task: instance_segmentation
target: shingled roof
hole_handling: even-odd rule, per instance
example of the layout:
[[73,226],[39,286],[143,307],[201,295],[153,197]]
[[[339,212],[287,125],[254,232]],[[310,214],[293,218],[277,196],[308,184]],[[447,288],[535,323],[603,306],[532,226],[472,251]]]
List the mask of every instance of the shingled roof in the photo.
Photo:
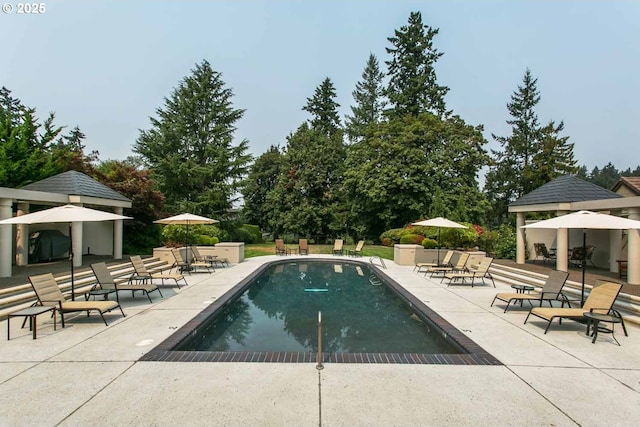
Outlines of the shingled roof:
[[129,199],[112,189],[104,185],[85,174],[77,171],[68,171],[66,172],[52,176],[43,180],[24,186],[23,189],[28,190],[91,197],[130,202]]
[[640,177],[621,177],[617,183],[613,186],[612,191],[617,192],[620,187],[623,186],[629,190],[632,193],[636,195],[640,195]]
[[619,198],[623,196],[574,176],[566,175],[557,178],[528,193],[510,204],[509,206],[519,206],[543,204],[562,203],[576,202],[607,199]]

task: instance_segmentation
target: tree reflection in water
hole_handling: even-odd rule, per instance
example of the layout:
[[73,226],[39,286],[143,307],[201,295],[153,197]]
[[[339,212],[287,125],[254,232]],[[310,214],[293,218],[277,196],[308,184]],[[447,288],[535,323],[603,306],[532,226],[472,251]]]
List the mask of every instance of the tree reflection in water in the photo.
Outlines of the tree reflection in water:
[[180,348],[186,350],[238,351],[317,351],[317,325],[318,311],[322,312],[323,351],[355,353],[372,352],[403,353],[458,353],[439,334],[431,331],[422,323],[416,320],[412,310],[386,286],[373,286],[368,278],[373,273],[368,267],[346,263],[306,262],[274,265],[258,277],[253,285],[235,302],[231,304],[215,322],[198,332],[195,337],[200,340],[200,344],[189,344],[194,348]]

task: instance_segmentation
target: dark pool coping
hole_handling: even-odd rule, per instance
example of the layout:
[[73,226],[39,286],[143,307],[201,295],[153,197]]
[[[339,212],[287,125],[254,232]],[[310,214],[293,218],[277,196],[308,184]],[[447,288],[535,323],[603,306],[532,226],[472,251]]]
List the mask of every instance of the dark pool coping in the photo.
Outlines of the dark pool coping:
[[[460,354],[383,353],[322,353],[322,363],[399,364],[477,365],[503,365],[500,361],[469,338],[386,274],[376,265],[353,259],[341,259],[312,258],[314,262],[321,262],[363,265],[373,269],[397,295],[413,306],[421,320],[432,325],[442,332],[446,338],[464,352]],[[177,351],[173,349],[219,309],[228,304],[238,295],[242,293],[251,281],[265,270],[275,264],[289,264],[291,260],[277,260],[263,264],[157,346],[141,357],[138,361],[195,362],[237,362],[260,363],[317,363],[318,353],[308,352],[224,352],[202,351]]]

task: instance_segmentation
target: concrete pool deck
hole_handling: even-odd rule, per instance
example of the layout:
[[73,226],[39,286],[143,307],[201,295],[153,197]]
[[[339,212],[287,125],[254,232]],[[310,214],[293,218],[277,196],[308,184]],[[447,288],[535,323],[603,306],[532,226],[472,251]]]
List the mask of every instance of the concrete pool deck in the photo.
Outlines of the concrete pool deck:
[[[507,285],[487,286],[447,286],[385,259],[386,273],[502,362],[502,366],[348,364],[326,363],[320,372],[313,363],[227,363],[139,362],[140,358],[264,262],[283,257],[256,257],[212,274],[198,273],[187,277],[189,287],[162,287],[164,298],[152,294],[153,304],[141,294],[134,299],[122,291],[121,301],[127,317],[112,312],[106,315],[109,324],[106,328],[97,315],[66,315],[67,327],[53,331],[53,321],[44,314],[38,318],[38,338],[33,341],[27,328],[21,329],[21,318],[11,319],[11,340],[0,337],[0,426],[85,426],[89,425],[168,426],[254,425],[329,426],[414,425],[453,426],[623,426],[640,425],[640,329],[629,324],[627,338],[618,324],[615,333],[622,346],[614,345],[610,334],[601,334],[593,345],[582,324],[570,321],[554,324],[546,336],[542,320],[534,319],[523,325],[528,310],[514,308],[503,314],[504,305],[489,307],[496,292],[513,290]],[[6,333],[6,319],[0,325]]]

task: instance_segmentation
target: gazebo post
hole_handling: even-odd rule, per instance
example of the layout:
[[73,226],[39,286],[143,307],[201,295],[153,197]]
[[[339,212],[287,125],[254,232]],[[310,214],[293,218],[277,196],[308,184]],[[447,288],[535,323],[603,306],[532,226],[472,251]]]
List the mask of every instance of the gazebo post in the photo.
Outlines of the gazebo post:
[[[640,229],[628,229],[628,244],[627,283],[636,285],[640,284]],[[629,208],[629,219],[640,220],[640,208]]]
[[525,246],[525,230],[521,227],[525,225],[525,212],[517,212],[516,239],[516,264],[525,264],[526,249]]

